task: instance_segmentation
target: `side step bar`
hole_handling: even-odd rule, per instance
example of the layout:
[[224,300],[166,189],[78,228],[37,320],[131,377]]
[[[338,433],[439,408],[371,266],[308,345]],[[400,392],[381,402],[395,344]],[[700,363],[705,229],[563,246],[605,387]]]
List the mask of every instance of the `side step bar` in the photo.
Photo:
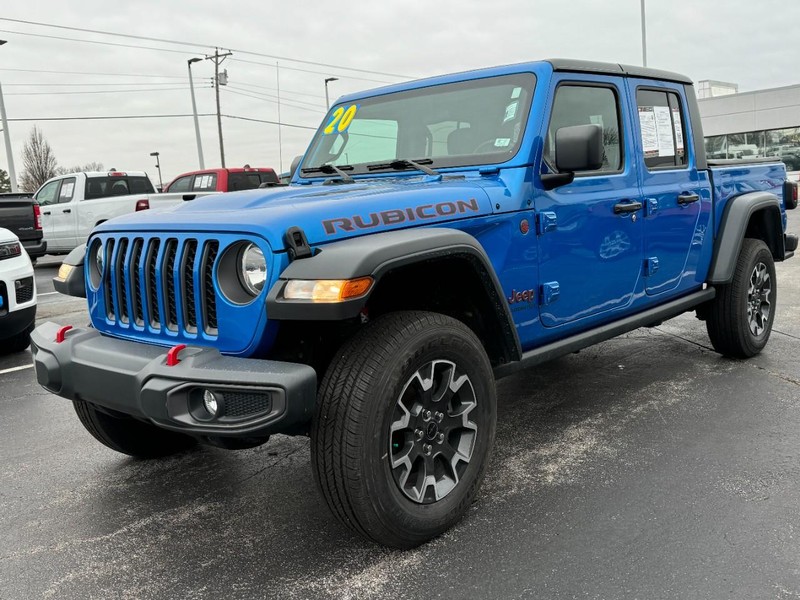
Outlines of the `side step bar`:
[[712,286],[706,289],[622,319],[525,352],[519,361],[498,366],[494,370],[495,378],[500,379],[516,372],[560,357],[639,328],[670,319],[714,298],[716,293]]

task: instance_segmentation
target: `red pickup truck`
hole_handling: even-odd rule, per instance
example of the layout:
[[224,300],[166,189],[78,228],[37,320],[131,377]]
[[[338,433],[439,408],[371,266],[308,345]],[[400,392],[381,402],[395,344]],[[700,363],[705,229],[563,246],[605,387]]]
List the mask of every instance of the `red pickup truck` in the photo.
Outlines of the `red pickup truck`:
[[263,183],[278,183],[279,179],[274,170],[270,168],[252,168],[247,165],[242,168],[231,168],[211,169],[186,173],[179,175],[165,187],[164,192],[179,192],[210,191],[225,192],[259,188]]

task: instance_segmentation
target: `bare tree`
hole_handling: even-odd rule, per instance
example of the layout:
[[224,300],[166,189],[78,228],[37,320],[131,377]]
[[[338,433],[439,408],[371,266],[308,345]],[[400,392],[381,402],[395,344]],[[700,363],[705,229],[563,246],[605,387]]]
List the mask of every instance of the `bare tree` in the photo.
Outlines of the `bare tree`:
[[67,168],[63,167],[59,167],[55,170],[57,175],[63,175],[80,172],[90,172],[105,171],[103,163],[94,161],[85,164]]
[[0,193],[7,193],[11,191],[11,187],[10,180],[8,173],[4,170],[0,168]]
[[57,171],[57,161],[51,147],[38,127],[34,125],[23,149],[23,170],[20,180],[20,186],[24,192],[34,192],[47,180],[56,175]]

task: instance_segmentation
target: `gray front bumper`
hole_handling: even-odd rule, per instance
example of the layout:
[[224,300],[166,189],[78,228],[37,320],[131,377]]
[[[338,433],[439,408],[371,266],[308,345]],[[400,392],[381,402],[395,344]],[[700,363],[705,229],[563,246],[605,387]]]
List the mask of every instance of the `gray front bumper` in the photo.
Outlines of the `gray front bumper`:
[[[148,420],[161,427],[196,435],[247,437],[287,432],[310,420],[316,397],[316,373],[310,366],[295,363],[228,357],[211,348],[187,347],[179,353],[179,364],[167,366],[167,348],[103,336],[96,329],[70,329],[61,343],[56,342],[56,335],[61,326],[49,321],[35,329],[30,338],[38,382],[49,391],[68,399],[80,399],[105,408]],[[216,420],[197,418],[197,396],[205,388],[223,394],[254,394],[267,398],[268,410],[251,416],[221,417]]]

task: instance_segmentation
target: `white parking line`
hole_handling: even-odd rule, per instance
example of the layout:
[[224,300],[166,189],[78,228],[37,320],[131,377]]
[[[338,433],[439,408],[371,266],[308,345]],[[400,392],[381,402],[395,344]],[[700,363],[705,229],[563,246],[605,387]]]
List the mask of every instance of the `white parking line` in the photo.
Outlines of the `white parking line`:
[[26,365],[0,370],[0,375],[27,369],[35,367],[33,366],[35,365],[31,364],[30,365]]
[[60,292],[55,292],[39,293],[38,292],[37,296],[45,296],[57,294]]

